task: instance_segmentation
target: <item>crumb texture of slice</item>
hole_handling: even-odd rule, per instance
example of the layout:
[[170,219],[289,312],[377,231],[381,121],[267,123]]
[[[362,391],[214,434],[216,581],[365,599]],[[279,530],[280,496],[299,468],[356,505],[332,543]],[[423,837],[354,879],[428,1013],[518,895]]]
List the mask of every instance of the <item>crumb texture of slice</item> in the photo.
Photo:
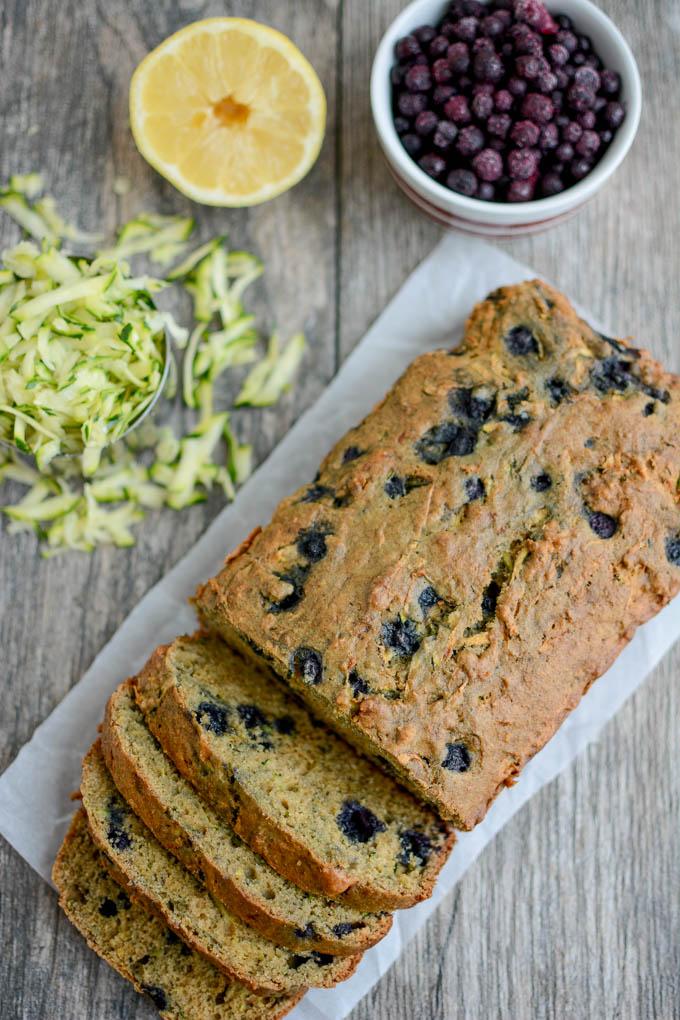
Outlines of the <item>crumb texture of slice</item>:
[[161,1015],[169,1020],[278,1020],[286,1015],[301,997],[301,993],[285,996],[260,996],[228,978],[182,941],[169,929],[128,896],[122,887],[114,881],[89,832],[85,812],[81,809],[74,817],[53,867],[53,879],[59,892],[61,907],[95,952],[139,991],[149,996]]
[[263,994],[289,993],[308,987],[331,987],[351,975],[358,962],[358,957],[339,958],[313,951],[294,953],[265,939],[211,897],[207,891],[156,839],[121,796],[105,766],[98,741],[84,759],[81,792],[90,830],[115,878],[133,898],[154,913],[183,940],[228,976]]
[[644,350],[594,331],[553,287],[537,280],[498,289],[472,310],[460,348],[426,353],[413,362],[383,401],[327,455],[315,480],[281,502],[268,526],[258,529],[226,560],[223,570],[197,593],[201,621],[237,649],[269,665],[321,718],[459,827],[470,828],[481,820],[494,797],[544,745],[591,684],[607,669],[640,625],[660,610],[680,589],[680,378],[668,373]]
[[360,953],[381,939],[391,927],[391,917],[384,913],[365,913],[336,900],[325,899],[305,892],[281,876],[239,838],[224,818],[203,801],[188,781],[183,778],[147,728],[128,682],[116,689],[108,703],[100,741],[106,764],[121,794],[164,847],[205,884],[213,896],[266,938],[302,953],[313,951],[344,956]]
[[158,649],[134,682],[136,697],[148,725],[179,770],[229,822],[244,841],[282,875],[309,892],[335,898],[364,910],[397,909],[427,898],[455,838],[452,829],[424,805],[310,715],[281,685],[234,653],[219,638],[199,634]]

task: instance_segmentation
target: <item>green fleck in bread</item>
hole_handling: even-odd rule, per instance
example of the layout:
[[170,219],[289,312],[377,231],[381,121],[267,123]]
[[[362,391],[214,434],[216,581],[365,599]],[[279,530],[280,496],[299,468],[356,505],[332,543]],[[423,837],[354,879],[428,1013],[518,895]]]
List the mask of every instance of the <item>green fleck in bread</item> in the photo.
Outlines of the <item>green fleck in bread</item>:
[[280,997],[257,995],[238,983],[229,980],[205,959],[182,942],[176,935],[129,897],[111,876],[88,830],[85,813],[82,809],[75,815],[53,867],[53,879],[60,895],[60,906],[93,950],[140,992],[146,993],[166,1020],[278,1020],[286,1015],[300,998],[302,993]]
[[358,957],[339,958],[319,953],[294,953],[266,940],[211,897],[204,887],[170,854],[162,847],[121,796],[105,766],[100,747],[97,742],[86,755],[83,765],[81,793],[93,839],[103,852],[115,878],[133,898],[158,916],[183,940],[231,978],[260,993],[276,994],[287,993],[311,986],[330,987],[350,976],[358,963]]
[[128,682],[117,689],[108,702],[101,738],[102,749],[107,766],[122,796],[166,849],[170,850],[186,868],[203,881],[213,896],[266,938],[300,952],[316,951],[345,956],[361,952],[377,942],[390,930],[391,918],[388,914],[367,914],[347,906],[342,901],[323,899],[303,891],[273,870],[265,861],[246,846],[224,819],[202,801],[191,785],[178,772],[145,725],[143,717],[135,702],[131,686]]
[[369,911],[405,907],[427,897],[455,838],[452,830],[400,786],[320,724],[269,677],[233,653],[218,638],[198,635],[180,638],[156,651],[134,683],[137,699],[149,727],[179,770],[215,808],[225,814],[240,837],[279,873],[307,891],[331,897],[343,896],[344,902]]
[[576,315],[566,298],[539,280],[499,289],[472,310],[461,348],[427,353],[415,360],[380,404],[328,454],[315,481],[281,502],[268,526],[258,530],[227,559],[223,571],[198,592],[197,605],[204,625],[244,652],[259,657],[307,701],[316,714],[459,826],[469,828],[481,820],[494,797],[550,738],[593,681],[607,669],[641,624],[655,614],[680,590],[680,379],[628,343],[598,334]]

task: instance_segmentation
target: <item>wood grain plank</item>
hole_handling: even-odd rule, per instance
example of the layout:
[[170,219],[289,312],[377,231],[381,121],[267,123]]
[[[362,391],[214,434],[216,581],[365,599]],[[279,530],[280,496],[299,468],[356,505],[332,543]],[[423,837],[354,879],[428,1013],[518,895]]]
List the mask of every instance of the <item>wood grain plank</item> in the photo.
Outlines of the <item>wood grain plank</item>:
[[[3,85],[0,95],[0,181],[13,172],[42,169],[65,214],[89,228],[112,227],[143,208],[196,215],[201,238],[227,232],[234,247],[255,251],[266,260],[266,275],[252,290],[254,311],[265,328],[279,326],[285,335],[304,328],[310,347],[298,384],[275,410],[236,412],[233,423],[241,438],[253,442],[258,460],[263,458],[332,377],[336,367],[335,336],[335,165],[336,3],[305,0],[286,5],[268,0],[249,5],[189,0],[149,4],[140,0],[69,0],[56,7],[47,0],[15,0],[0,5]],[[127,124],[127,90],[132,69],[149,49],[188,21],[220,14],[250,14],[288,33],[312,58],[327,91],[329,114],[327,138],[317,166],[294,191],[253,211],[204,210],[186,201],[150,169],[136,151]],[[132,550],[102,550],[91,556],[72,555],[47,562],[39,558],[31,536],[10,537],[0,531],[0,643],[2,659],[0,770],[6,766],[35,729],[80,676],[147,589],[190,548],[222,506],[218,497],[180,514],[151,514],[138,531],[138,543]],[[0,852],[3,887],[0,909],[0,944],[10,949],[0,955],[1,1017],[41,1018],[60,1015],[101,1020],[153,1016],[155,1011],[88,951],[76,933],[57,911],[55,897],[3,841]],[[0,246],[15,242],[19,234],[3,217],[0,223]],[[128,176],[134,187],[124,199],[113,195],[115,177]]]

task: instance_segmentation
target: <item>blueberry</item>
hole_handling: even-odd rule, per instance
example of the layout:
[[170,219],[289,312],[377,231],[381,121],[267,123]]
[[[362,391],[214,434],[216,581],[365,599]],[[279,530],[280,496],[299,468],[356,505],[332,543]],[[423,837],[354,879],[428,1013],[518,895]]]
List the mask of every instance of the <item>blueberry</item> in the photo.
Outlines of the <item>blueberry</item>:
[[666,538],[665,545],[665,552],[668,561],[671,565],[680,567],[680,531],[675,534],[670,535]]
[[399,476],[393,475],[385,482],[384,489],[389,498],[394,499],[406,495],[406,486],[405,479]]
[[418,603],[422,611],[424,617],[428,615],[429,610],[433,608],[440,601],[440,597],[434,587],[428,584],[421,592],[418,597]]
[[394,118],[394,125],[396,130],[399,135],[402,135],[409,131],[410,123],[408,119],[403,117],[398,116]]
[[444,107],[450,98],[455,94],[456,90],[451,85],[437,85],[432,93],[432,101],[436,107]]
[[609,539],[614,535],[618,527],[618,523],[615,518],[603,512],[587,510],[587,515],[588,523],[595,534],[602,539]]
[[[458,134],[458,128],[450,121],[444,119],[439,122],[432,141],[435,148],[441,151],[449,149],[455,140]],[[442,167],[439,173],[443,172],[446,167]]]
[[465,744],[457,742],[455,743],[447,743],[445,757],[441,764],[443,768],[455,772],[465,772],[469,769],[471,762],[471,755]]
[[308,963],[311,957],[307,955],[297,954],[293,954],[289,959],[289,965],[292,969],[296,970],[305,964]]
[[537,475],[532,477],[530,483],[533,490],[540,493],[546,491],[552,487],[552,480],[549,474],[542,472]]
[[261,729],[270,727],[270,723],[262,711],[255,705],[242,704],[237,706],[237,713],[246,730]]
[[548,173],[542,178],[541,185],[541,189],[542,193],[546,198],[560,193],[564,190],[565,185],[563,180],[558,173]]
[[101,902],[98,908],[98,911],[100,915],[106,918],[115,917],[118,913],[118,909],[116,903],[109,898],[104,898]]
[[496,190],[493,184],[483,180],[479,185],[476,197],[477,199],[487,201],[494,201],[496,197]]
[[515,123],[510,133],[510,137],[514,144],[519,148],[533,148],[538,142],[540,134],[540,128],[530,120],[520,120]]
[[548,123],[542,127],[539,139],[539,149],[543,152],[547,152],[556,148],[559,143],[559,135],[557,127],[554,123]]
[[549,96],[534,92],[526,95],[523,100],[521,110],[522,116],[540,125],[548,123],[552,118],[554,114],[554,107],[552,101]]
[[625,118],[625,107],[619,102],[609,102],[604,109],[604,121],[609,128],[616,130],[621,124]]
[[528,327],[519,325],[513,328],[504,336],[504,343],[509,352],[514,356],[525,356],[539,353],[539,345],[537,339]]
[[509,424],[515,432],[520,432],[530,424],[533,419],[527,411],[522,411],[516,414],[509,414],[502,416],[500,420]]
[[323,559],[327,554],[327,549],[326,538],[331,532],[330,528],[325,524],[314,524],[308,528],[302,529],[298,533],[296,545],[298,553],[311,563],[316,563]]
[[421,640],[414,622],[407,618],[403,620],[399,617],[384,623],[381,628],[381,639],[385,646],[390,649],[400,658],[408,658],[414,655],[420,646]]
[[402,116],[409,118],[415,117],[427,107],[427,97],[425,93],[414,93],[402,92],[397,99],[397,109]]
[[300,500],[300,502],[307,503],[319,502],[324,496],[334,497],[335,493],[334,489],[324,485],[317,484],[308,488],[306,492]]
[[303,940],[315,938],[317,937],[317,932],[312,922],[310,922],[303,928],[299,928],[295,929],[295,933],[296,937]]
[[614,356],[610,356],[595,363],[591,373],[591,379],[596,389],[604,394],[614,391],[623,392],[633,380],[632,371],[632,362]]
[[351,445],[344,450],[342,457],[342,463],[345,464],[353,461],[361,457],[366,451],[354,445]]
[[504,67],[501,59],[492,48],[491,50],[482,50],[476,53],[473,66],[474,75],[478,81],[493,83],[500,81],[504,73]]
[[655,404],[652,402],[648,402],[643,409],[643,416],[647,417],[653,414],[655,409]]
[[160,986],[143,984],[141,987],[143,992],[148,995],[154,1005],[158,1010],[162,1010],[168,1008],[168,1000],[165,992]]
[[574,83],[584,87],[596,94],[601,85],[601,81],[599,73],[593,67],[587,66],[578,67],[574,75]]
[[121,852],[129,849],[132,845],[132,838],[125,828],[125,822],[126,812],[116,797],[111,797],[108,802],[107,807],[108,820],[107,835],[107,840],[114,850]]
[[506,89],[500,89],[494,94],[493,98],[494,106],[498,112],[507,113],[512,109],[514,101],[512,94]]
[[402,136],[401,140],[404,148],[412,158],[416,158],[421,153],[423,145],[422,140],[419,136],[411,132],[408,132]]
[[289,735],[295,732],[296,727],[294,718],[289,715],[285,715],[278,718],[273,721],[273,726],[276,732],[282,735]]
[[[473,168],[478,178],[484,182],[494,182],[500,179],[503,174],[503,161],[499,153],[490,148],[485,148],[473,158],[472,163]],[[499,117],[508,115],[498,115]]]
[[[466,158],[470,158],[474,156],[483,149],[485,139],[482,131],[475,125],[469,125],[461,130],[456,143],[456,148],[459,153]],[[473,111],[475,108],[475,104],[480,100],[487,100],[492,105],[492,101],[490,97],[486,96],[478,96],[473,99]]]
[[430,110],[425,110],[416,117],[414,128],[417,134],[423,138],[433,133],[437,126],[438,122],[437,114]]
[[413,31],[412,34],[420,44],[429,44],[436,37],[436,29],[429,25],[423,25]]
[[435,60],[446,55],[450,45],[449,39],[445,35],[441,34],[435,37],[430,44],[429,49],[430,56]]
[[228,732],[231,728],[229,723],[230,707],[224,703],[219,703],[213,700],[205,700],[200,702],[195,711],[194,715],[198,723],[207,731],[219,736],[221,736]]
[[476,37],[480,26],[477,17],[470,16],[459,19],[454,28],[455,35],[460,39],[467,42],[472,42]]
[[313,960],[320,968],[334,963],[335,959],[332,955],[323,953],[314,950],[311,954]]
[[309,566],[293,565],[287,572],[275,572],[275,576],[291,587],[291,591],[281,599],[270,603],[267,612],[274,614],[291,611],[301,602],[304,596],[304,585],[309,572]]
[[493,579],[483,591],[481,605],[482,613],[485,618],[489,618],[493,616],[495,612],[498,598],[500,594],[500,585]]
[[447,102],[444,107],[444,112],[447,118],[455,124],[459,126],[464,125],[470,122],[471,116],[467,97],[463,95],[453,95]]
[[514,181],[527,181],[533,177],[537,172],[539,156],[538,152],[534,149],[512,149],[507,156],[507,165],[509,177]]
[[404,84],[409,91],[414,93],[427,92],[432,86],[432,75],[428,67],[422,64],[413,64],[407,71],[404,77]]
[[453,73],[446,58],[441,58],[434,61],[432,68],[432,72],[434,80],[439,85],[449,83],[453,77]]
[[409,865],[411,858],[416,858],[423,867],[428,862],[433,850],[431,839],[424,833],[416,830],[403,830],[399,835],[401,850],[399,857],[400,863],[406,866]]
[[486,396],[481,393],[477,393],[471,388],[457,387],[448,392],[448,400],[450,408],[455,415],[480,424],[488,420],[494,411],[496,401],[495,396]]
[[620,76],[616,71],[610,70],[605,70],[600,73],[601,91],[607,95],[612,96],[618,95],[621,87],[621,80]]
[[594,106],[595,100],[595,94],[590,90],[581,85],[574,83],[570,87],[567,93],[567,101],[569,106],[574,110],[580,113],[590,109]]
[[364,927],[362,922],[341,922],[333,926],[332,930],[334,935],[338,938],[342,938],[350,934],[358,928]]
[[553,43],[548,49],[549,58],[553,66],[561,67],[569,60],[569,53],[565,46],[559,43]]
[[466,479],[464,485],[466,497],[468,502],[476,501],[485,497],[485,486],[483,480],[475,475]]
[[446,53],[448,65],[454,73],[458,75],[465,74],[470,65],[470,56],[468,47],[464,42],[458,41],[450,45]]
[[429,176],[436,179],[442,175],[446,168],[446,162],[442,157],[434,153],[427,154],[418,161],[420,168]]
[[296,649],[291,656],[290,663],[290,668],[293,675],[307,684],[317,685],[323,680],[323,667],[322,658],[319,652],[307,646],[303,646]]
[[415,445],[416,454],[426,463],[435,465],[452,456],[465,456],[471,454],[476,447],[478,436],[478,429],[461,425],[451,421],[430,428]]
[[512,77],[508,80],[507,87],[509,92],[516,97],[521,97],[525,95],[528,90],[528,86],[526,80],[516,77]]
[[387,826],[372,811],[355,800],[345,800],[336,820],[339,829],[350,842],[366,844],[378,834],[386,830]]
[[354,667],[348,675],[348,681],[352,689],[353,696],[357,697],[361,694],[368,694],[370,690],[368,683],[360,675]]
[[514,411],[520,404],[528,399],[530,394],[528,387],[525,387],[515,392],[507,394],[506,401],[511,411]]
[[395,54],[398,60],[407,60],[416,56],[421,53],[421,48],[417,38],[413,35],[408,35],[398,40],[395,46]]
[[450,189],[468,197],[473,197],[477,191],[478,183],[475,174],[468,170],[461,168],[457,168],[450,172],[446,179],[446,185]]
[[487,123],[487,130],[494,138],[505,139],[512,125],[512,119],[510,115],[506,113],[497,113],[489,117]]

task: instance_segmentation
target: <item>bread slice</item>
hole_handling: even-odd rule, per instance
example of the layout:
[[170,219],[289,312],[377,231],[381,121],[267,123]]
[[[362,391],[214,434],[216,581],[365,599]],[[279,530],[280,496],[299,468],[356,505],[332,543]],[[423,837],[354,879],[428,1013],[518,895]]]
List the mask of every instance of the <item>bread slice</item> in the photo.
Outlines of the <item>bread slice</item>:
[[54,864],[52,876],[59,893],[61,907],[92,949],[140,992],[148,995],[163,1017],[174,1020],[278,1020],[286,1015],[301,997],[301,992],[281,997],[263,997],[228,979],[205,959],[178,939],[176,935],[129,897],[110,875],[88,829],[85,812],[81,810],[76,813]]
[[121,796],[107,771],[98,741],[87,754],[83,764],[81,791],[91,833],[96,844],[105,852],[114,876],[130,895],[156,914],[180,937],[231,978],[260,993],[273,994],[289,993],[309,986],[330,987],[350,976],[358,961],[358,957],[340,958],[318,953],[293,953],[266,940],[213,899],[201,884],[170,854],[161,846]]
[[391,918],[387,913],[368,914],[344,905],[341,901],[324,899],[303,891],[276,872],[244,843],[223,818],[203,802],[189,782],[180,775],[146,726],[129,682],[118,687],[108,702],[100,739],[106,765],[123,797],[159,840],[186,868],[203,881],[212,895],[263,936],[298,952],[316,951],[344,956],[363,951],[381,939],[390,930]]
[[344,902],[368,910],[403,908],[428,897],[454,840],[454,831],[431,811],[308,714],[289,693],[214,637],[199,634],[158,649],[134,682],[137,700],[153,733],[177,767],[210,803],[226,815],[234,829],[253,850],[263,856],[274,869],[305,890],[330,897],[343,896]]

